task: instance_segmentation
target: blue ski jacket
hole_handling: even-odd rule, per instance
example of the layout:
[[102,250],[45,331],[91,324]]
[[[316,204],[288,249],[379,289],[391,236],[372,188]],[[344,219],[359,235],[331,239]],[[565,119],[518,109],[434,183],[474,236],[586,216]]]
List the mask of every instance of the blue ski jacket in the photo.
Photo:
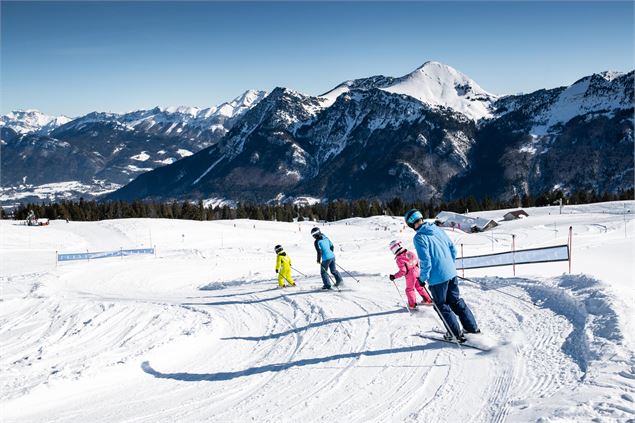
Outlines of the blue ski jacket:
[[417,230],[413,240],[420,262],[420,278],[423,282],[427,280],[429,285],[434,285],[448,281],[457,275],[455,261],[457,254],[455,246],[445,232],[433,224],[425,223]]
[[317,257],[318,261],[324,261],[332,259],[336,256],[333,251],[334,247],[332,243],[326,236],[322,234],[319,238],[314,241],[314,246],[317,253]]

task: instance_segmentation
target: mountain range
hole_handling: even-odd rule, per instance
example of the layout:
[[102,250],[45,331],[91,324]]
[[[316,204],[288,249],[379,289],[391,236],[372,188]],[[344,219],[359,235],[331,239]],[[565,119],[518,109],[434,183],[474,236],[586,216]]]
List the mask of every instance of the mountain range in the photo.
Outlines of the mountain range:
[[122,114],[95,112],[73,119],[65,117],[51,117],[34,110],[14,112],[0,117],[0,127],[2,138],[2,190],[4,203],[37,198],[90,198],[118,188],[131,181],[140,174],[177,161],[217,142],[223,137],[243,113],[266,96],[266,92],[249,90],[233,100],[211,108],[180,107],[156,108]]
[[[439,62],[428,62],[407,75],[397,78],[381,76],[345,81],[322,95],[308,96],[279,86],[269,93],[253,91],[216,108],[160,108],[123,114],[94,113],[68,121],[57,119],[60,125],[24,123],[17,112],[1,117],[2,141],[3,191],[22,185],[69,181],[105,184],[104,192],[125,185],[105,196],[109,199],[280,201],[310,197],[319,199],[358,198],[450,199],[467,196],[505,198],[554,190],[612,192],[633,188],[633,73],[602,72],[580,79],[571,85],[519,95],[497,96],[487,92],[464,74]],[[51,162],[65,162],[56,168]]]

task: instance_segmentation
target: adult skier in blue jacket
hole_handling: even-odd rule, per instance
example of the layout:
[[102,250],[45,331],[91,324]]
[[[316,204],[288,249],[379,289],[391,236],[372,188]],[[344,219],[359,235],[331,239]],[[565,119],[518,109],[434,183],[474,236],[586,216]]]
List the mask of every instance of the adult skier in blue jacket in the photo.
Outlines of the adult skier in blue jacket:
[[319,228],[315,227],[311,230],[311,234],[315,240],[314,244],[317,254],[317,261],[321,266],[321,275],[323,283],[322,289],[331,289],[331,285],[329,281],[329,277],[327,271],[328,268],[335,279],[335,286],[339,286],[342,282],[342,279],[336,267],[335,260],[334,247],[331,241],[323,234],[321,232]]
[[406,212],[405,219],[408,226],[416,231],[413,241],[420,261],[420,281],[427,281],[434,301],[451,333],[446,334],[446,339],[457,339],[461,342],[465,342],[465,338],[456,319],[455,314],[459,319],[466,333],[481,333],[470,309],[460,296],[455,263],[457,252],[453,243],[443,230],[432,224],[424,222],[422,213],[415,209]]

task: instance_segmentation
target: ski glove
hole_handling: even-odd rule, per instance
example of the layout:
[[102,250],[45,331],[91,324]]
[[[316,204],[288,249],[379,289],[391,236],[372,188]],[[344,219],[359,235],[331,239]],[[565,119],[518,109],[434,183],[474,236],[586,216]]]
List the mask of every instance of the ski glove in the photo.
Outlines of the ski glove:
[[389,277],[390,280],[393,281],[395,280],[395,276],[392,274],[390,274]]
[[424,287],[425,287],[425,283],[427,282],[421,280],[420,278],[417,278],[417,283],[418,281],[419,286]]
[[319,259],[317,259],[317,263],[320,264],[321,264],[321,260]]
[[277,273],[280,271],[277,269],[274,271]]

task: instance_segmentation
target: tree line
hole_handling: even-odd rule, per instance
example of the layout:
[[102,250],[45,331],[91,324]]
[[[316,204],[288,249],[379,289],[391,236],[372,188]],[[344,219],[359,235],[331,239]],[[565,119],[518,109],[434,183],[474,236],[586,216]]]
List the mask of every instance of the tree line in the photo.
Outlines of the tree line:
[[559,190],[535,196],[528,195],[503,201],[488,198],[478,199],[471,197],[447,202],[429,201],[406,202],[396,197],[390,201],[370,200],[337,200],[326,203],[308,204],[262,204],[243,202],[234,207],[226,206],[205,206],[203,202],[194,203],[187,201],[157,202],[149,201],[114,201],[110,202],[86,201],[82,198],[78,201],[64,201],[52,203],[33,203],[21,204],[14,209],[12,215],[0,208],[1,217],[24,220],[32,209],[38,218],[65,219],[75,221],[94,221],[125,218],[156,218],[202,220],[247,219],[291,222],[295,220],[332,221],[355,217],[367,217],[380,215],[403,216],[408,209],[417,208],[427,217],[434,217],[441,211],[449,211],[461,213],[521,207],[535,207],[551,205],[563,198],[563,204],[582,204],[608,201],[631,200],[635,197],[633,189],[615,194],[598,194],[591,192],[576,192],[567,196]]

